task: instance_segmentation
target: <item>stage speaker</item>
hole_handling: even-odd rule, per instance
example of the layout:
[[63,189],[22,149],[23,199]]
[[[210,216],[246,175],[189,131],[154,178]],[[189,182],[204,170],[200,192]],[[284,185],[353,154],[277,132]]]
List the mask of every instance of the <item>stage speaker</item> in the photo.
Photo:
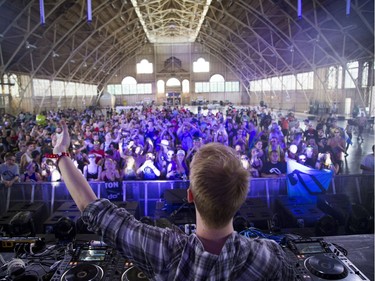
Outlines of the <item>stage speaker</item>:
[[166,204],[174,205],[175,204],[183,204],[187,202],[187,189],[183,189],[176,188],[178,189],[166,189],[164,193],[164,197]]
[[317,206],[320,210],[336,219],[340,225],[345,225],[351,213],[352,209],[350,200],[346,194],[326,194],[322,195],[318,195],[317,200]]
[[155,209],[155,211],[154,215],[155,219],[166,218],[169,216],[166,205],[164,202],[156,202]]
[[170,214],[167,218],[172,223],[177,226],[180,226],[188,224],[194,224],[196,223],[196,219],[195,210],[194,206],[189,205],[185,205],[181,208],[177,209]]
[[69,211],[76,212],[80,210],[78,208],[74,201],[68,201],[70,202],[65,202],[59,206],[56,210],[57,211]]
[[4,237],[5,236],[10,236],[10,222],[13,217],[19,212],[17,211],[8,211],[8,212],[2,215],[0,219],[0,233],[5,233]]
[[139,219],[140,216],[139,203],[135,201],[113,201],[112,203],[116,204],[118,207],[123,208],[124,208],[131,214],[136,218]]
[[255,227],[264,230],[269,230],[270,224],[273,216],[272,211],[268,207],[265,198],[248,198],[241,207],[236,215],[246,219],[249,226]]
[[17,203],[10,206],[9,211],[12,212],[29,211],[31,214],[34,224],[36,233],[43,233],[43,222],[47,219],[48,215],[48,210],[46,204],[42,202],[37,202],[33,203]]
[[374,218],[373,214],[368,211],[363,205],[358,204],[354,204],[352,207],[352,211],[348,219],[345,227],[348,234],[364,234],[373,233],[374,231]]
[[283,196],[275,199],[275,208],[274,210],[279,222],[279,226],[285,228],[294,228],[315,227],[316,223],[325,215],[321,210],[317,208],[315,204],[312,204],[302,197],[293,197]]
[[54,233],[54,227],[56,223],[60,220],[65,217],[70,219],[71,220],[75,223],[78,221],[81,215],[82,214],[78,211],[56,211],[45,221],[43,225],[44,231],[45,234],[49,234]]
[[[124,208],[129,212],[135,217],[139,220],[139,203],[134,201],[124,201],[126,202],[120,201],[111,201],[120,208]],[[66,202],[59,206],[56,211],[59,212],[79,212],[79,210],[76,204],[72,201],[73,202]]]
[[[174,224],[178,226],[188,224],[194,224],[196,220],[195,219],[195,209],[193,204],[189,204],[187,200],[187,188],[177,188],[175,189],[166,189],[164,192],[165,207],[164,208],[167,215],[166,218],[170,220]],[[162,214],[160,212],[158,215]]]
[[329,215],[325,215],[318,220],[315,226],[315,235],[318,236],[330,236],[337,235],[338,233],[339,225],[338,227],[338,222],[336,219]]

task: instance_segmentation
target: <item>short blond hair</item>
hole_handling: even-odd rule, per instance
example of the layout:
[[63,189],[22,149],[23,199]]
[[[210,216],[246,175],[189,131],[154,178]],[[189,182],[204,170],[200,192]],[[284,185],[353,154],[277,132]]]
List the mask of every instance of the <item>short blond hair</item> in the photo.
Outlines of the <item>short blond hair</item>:
[[190,166],[190,185],[194,198],[194,203],[202,218],[209,227],[218,228],[225,226],[233,217],[244,202],[249,188],[249,173],[243,167],[238,157],[236,152],[233,148],[217,143],[210,143],[203,146],[194,156]]

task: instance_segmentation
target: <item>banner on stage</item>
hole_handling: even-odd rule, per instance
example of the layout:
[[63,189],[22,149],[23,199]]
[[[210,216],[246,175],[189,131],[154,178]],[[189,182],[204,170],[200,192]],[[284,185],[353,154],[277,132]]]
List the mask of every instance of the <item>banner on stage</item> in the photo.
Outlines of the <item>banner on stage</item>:
[[317,195],[325,193],[329,186],[331,182],[334,173],[330,170],[319,170],[315,169],[302,165],[295,161],[287,161],[287,178],[288,196],[301,196],[313,203],[316,203]]
[[107,196],[106,198],[109,200],[114,201],[122,201],[123,199],[123,192],[122,183],[120,180],[119,182],[115,181],[116,182],[105,182],[105,188]]

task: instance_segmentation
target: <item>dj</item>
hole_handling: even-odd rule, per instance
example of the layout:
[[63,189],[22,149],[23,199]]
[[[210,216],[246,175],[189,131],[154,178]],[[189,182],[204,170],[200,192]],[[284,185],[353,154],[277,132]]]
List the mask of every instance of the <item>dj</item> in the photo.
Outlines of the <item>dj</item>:
[[188,202],[195,202],[197,227],[196,233],[189,236],[168,228],[160,228],[141,223],[123,208],[119,208],[106,199],[98,199],[81,173],[66,154],[70,141],[67,125],[62,121],[63,134],[58,138],[54,147],[54,153],[59,155],[57,163],[70,194],[82,212],[82,219],[92,229],[103,237],[104,242],[120,251],[123,255],[131,260],[148,277],[153,280],[294,280],[294,272],[291,266],[287,263],[286,256],[280,246],[275,241],[264,239],[249,239],[235,232],[232,225],[233,217],[245,200],[248,190],[249,181],[247,172],[243,169],[241,164],[232,148],[216,143],[211,143],[204,146],[196,153],[191,164],[190,179],[190,186],[187,191]]

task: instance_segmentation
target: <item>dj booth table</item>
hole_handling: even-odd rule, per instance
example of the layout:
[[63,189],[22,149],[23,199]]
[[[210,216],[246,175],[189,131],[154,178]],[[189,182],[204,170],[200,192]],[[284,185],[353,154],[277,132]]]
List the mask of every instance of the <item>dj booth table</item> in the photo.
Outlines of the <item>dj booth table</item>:
[[[346,258],[355,266],[370,280],[374,280],[374,234],[365,234],[361,235],[333,236],[322,237],[325,242],[330,243],[347,251],[347,255]],[[77,241],[81,241],[81,243],[87,242],[95,240],[100,242],[100,237],[94,234],[79,234],[75,237]],[[53,245],[56,243],[54,235],[50,234],[46,235],[38,235],[39,238],[44,238],[47,245]],[[6,253],[0,253],[6,262],[10,261],[15,254],[8,252]],[[53,281],[57,280],[61,280],[59,276],[58,278],[52,279]],[[49,269],[46,267],[44,273]],[[345,278],[345,280],[352,280],[349,278]],[[41,276],[43,275],[43,272],[40,272]],[[116,280],[115,275],[113,280]],[[321,280],[327,280],[325,279],[318,279]]]
[[371,280],[375,280],[374,277],[374,234],[364,234],[360,235],[355,235],[335,236],[331,236],[323,237],[325,241],[335,244],[344,248],[347,252],[347,258],[365,274],[367,278]]

